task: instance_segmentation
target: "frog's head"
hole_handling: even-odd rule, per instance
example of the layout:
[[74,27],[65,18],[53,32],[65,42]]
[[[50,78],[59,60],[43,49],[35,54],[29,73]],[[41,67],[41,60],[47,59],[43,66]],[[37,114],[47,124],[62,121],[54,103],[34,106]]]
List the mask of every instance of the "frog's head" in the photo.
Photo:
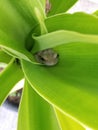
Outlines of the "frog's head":
[[48,66],[52,66],[57,64],[58,63],[58,59],[59,55],[51,49],[48,49],[41,51],[36,54],[35,57],[37,61]]

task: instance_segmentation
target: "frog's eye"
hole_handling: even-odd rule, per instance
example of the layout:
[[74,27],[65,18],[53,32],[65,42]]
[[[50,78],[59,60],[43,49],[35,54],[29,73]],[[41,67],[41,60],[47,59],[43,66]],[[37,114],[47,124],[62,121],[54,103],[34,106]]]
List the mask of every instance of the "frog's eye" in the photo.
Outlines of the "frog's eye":
[[55,53],[54,55],[53,53],[53,58],[58,58],[59,56],[59,54]]
[[41,61],[45,61],[45,59],[41,56],[39,56],[39,57]]
[[59,58],[59,54],[57,54],[57,58]]

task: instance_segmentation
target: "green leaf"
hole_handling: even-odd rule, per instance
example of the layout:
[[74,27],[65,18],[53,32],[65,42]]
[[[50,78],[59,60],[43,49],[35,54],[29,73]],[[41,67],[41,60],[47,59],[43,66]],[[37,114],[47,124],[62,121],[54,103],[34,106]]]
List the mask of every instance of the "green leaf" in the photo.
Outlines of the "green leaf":
[[97,44],[98,46],[98,36],[96,35],[87,35],[75,32],[70,31],[60,30],[61,31],[57,31],[50,33],[37,37],[33,36],[35,40],[35,46],[33,48],[32,52],[36,53],[34,52],[41,50],[43,50],[48,48],[52,48],[63,44],[76,43],[80,43],[80,44],[84,43],[89,45],[90,44]]
[[26,60],[30,60],[31,59],[32,61],[33,57],[32,59],[32,54],[26,50],[25,46],[22,44],[20,43],[22,42],[18,42],[13,39],[12,39],[7,35],[1,31],[0,32],[0,46],[5,49],[12,53],[14,54],[12,55],[16,55],[14,56],[22,58]]
[[78,120],[83,124],[94,129],[98,129],[98,121],[97,123],[98,117],[98,92],[98,45],[96,44],[75,43],[71,43],[73,44],[64,44],[53,49],[55,49],[59,55],[59,60],[58,64],[52,67],[50,67],[43,65],[35,65],[31,63],[24,61],[22,61],[22,65],[24,73],[27,79],[35,90],[45,99],[52,104],[53,104],[60,109],[66,114],[66,113],[70,115]]
[[94,16],[98,16],[98,10],[96,10],[93,14]]
[[[25,39],[30,31],[35,25],[35,22],[33,16],[32,18],[32,13],[29,11],[28,11],[30,7],[29,8],[30,2],[28,6],[28,2],[25,0],[27,2],[24,2],[24,0],[18,0],[20,1],[14,0],[15,1],[4,0],[0,0],[0,32],[2,29],[3,33],[4,33],[10,37],[18,41],[23,43]],[[1,39],[1,35],[0,37]]]
[[88,14],[79,12],[72,14],[61,14],[54,16],[51,17],[46,19],[45,22],[48,32],[50,32],[58,30],[67,30],[74,31],[87,34],[98,34],[98,17],[96,17],[93,15]]
[[4,70],[4,72],[3,70],[0,74],[0,106],[2,102],[3,104],[3,102],[6,98],[11,90],[17,82],[21,80],[23,78],[23,74],[21,69],[19,65],[16,64],[14,60],[12,60]]
[[43,9],[45,13],[45,8],[46,0],[40,0],[40,3],[43,8]]
[[[35,10],[37,10],[34,8],[37,8],[38,9],[40,13],[44,20],[45,16],[45,0],[39,0],[41,1],[37,0],[19,0],[21,1],[14,0],[16,1],[12,1],[11,4],[12,2],[16,9],[17,9],[21,12],[23,9],[24,13],[25,11],[28,16],[28,13],[31,14],[32,18],[31,19],[35,18],[34,19],[38,22],[38,21]],[[23,4],[23,8],[22,6]]]
[[18,130],[25,130],[23,129],[32,130],[60,130],[60,128],[59,128],[57,120],[53,109],[52,106],[51,106],[37,94],[27,82],[28,81],[26,81],[23,92],[22,99],[20,106],[19,112],[18,123]]
[[[76,120],[71,117],[69,117],[69,116],[64,114],[59,111],[60,110],[55,109],[58,119],[60,123],[60,125],[62,129],[63,130],[85,130],[86,129],[85,126],[81,126],[84,125],[79,122],[77,121],[79,120]],[[74,122],[74,120],[75,120],[75,121]]]
[[25,45],[27,41],[27,38],[32,29],[36,24],[36,23],[33,16],[32,12],[29,10],[31,10],[30,5],[31,7],[30,2],[29,4],[27,0],[25,0],[25,3],[24,0],[15,1],[17,0],[12,1],[6,0],[1,0],[0,3],[0,46],[1,46],[8,51],[17,57],[23,58],[27,60],[30,59],[32,59],[32,55],[27,51]]
[[65,12],[78,1],[76,0],[55,0],[57,1],[53,0],[49,0],[51,4],[51,10],[49,12],[49,16],[52,15]]
[[[25,59],[26,60],[33,60],[32,57],[32,56],[26,49],[26,47],[29,41],[28,40],[30,36],[29,37],[31,30],[37,25],[39,21],[37,12],[36,13],[36,9],[38,10],[41,16],[40,16],[42,19],[43,21],[45,17],[45,0],[38,1],[34,0],[21,0],[17,1],[17,0],[12,1],[6,0],[1,0],[0,3],[0,46],[1,46],[9,52],[14,56]],[[32,43],[33,45],[33,41],[32,39]],[[34,20],[38,19],[37,20],[37,21]]]
[[5,53],[4,51],[0,50],[0,62],[6,63],[10,63],[8,62],[10,61],[12,57]]

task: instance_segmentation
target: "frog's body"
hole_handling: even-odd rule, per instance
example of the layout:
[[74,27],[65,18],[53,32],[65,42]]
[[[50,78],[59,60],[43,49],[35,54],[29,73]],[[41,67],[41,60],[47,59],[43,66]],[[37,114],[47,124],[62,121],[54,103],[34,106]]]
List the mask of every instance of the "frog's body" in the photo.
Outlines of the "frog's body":
[[35,58],[37,61],[38,62],[42,64],[44,64],[48,66],[52,66],[58,63],[58,55],[55,51],[54,53],[54,50],[50,49],[46,49],[46,50],[41,51],[35,54]]

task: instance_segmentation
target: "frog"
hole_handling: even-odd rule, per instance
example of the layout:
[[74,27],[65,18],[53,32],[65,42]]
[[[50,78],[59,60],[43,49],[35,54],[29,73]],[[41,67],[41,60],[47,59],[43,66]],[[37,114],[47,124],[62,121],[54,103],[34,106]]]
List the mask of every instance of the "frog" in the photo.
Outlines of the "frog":
[[51,4],[49,0],[46,0],[46,4],[45,13],[48,14],[50,12],[51,8]]
[[40,51],[36,53],[35,54],[34,56],[37,62],[43,64],[47,66],[53,66],[57,64],[59,59],[59,55],[56,53],[58,52],[56,52],[52,49],[48,48],[50,49],[47,49]]

